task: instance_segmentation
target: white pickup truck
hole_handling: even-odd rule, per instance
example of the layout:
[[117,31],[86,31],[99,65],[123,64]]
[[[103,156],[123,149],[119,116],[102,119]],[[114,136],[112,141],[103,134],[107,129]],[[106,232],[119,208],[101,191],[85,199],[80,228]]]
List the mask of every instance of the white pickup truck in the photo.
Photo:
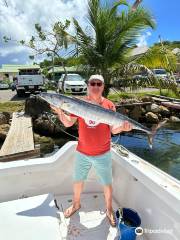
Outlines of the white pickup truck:
[[39,73],[39,69],[32,69],[32,72],[31,69],[22,69],[24,70],[19,70],[19,74],[14,78],[15,88],[19,97],[23,96],[25,93],[26,92],[34,93],[38,91],[45,91],[44,83],[44,79],[42,74]]

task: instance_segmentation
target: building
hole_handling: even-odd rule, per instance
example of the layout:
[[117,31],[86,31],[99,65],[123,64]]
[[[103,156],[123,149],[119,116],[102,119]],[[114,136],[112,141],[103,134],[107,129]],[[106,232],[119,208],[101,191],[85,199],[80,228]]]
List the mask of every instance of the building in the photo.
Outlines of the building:
[[35,69],[40,69],[40,66],[38,65],[25,65],[21,64],[23,65],[9,64],[2,64],[2,68],[0,68],[0,80],[2,81],[6,79],[9,79],[11,83],[13,81],[13,77],[14,77],[19,74],[19,70],[21,69],[22,71],[22,69],[26,70],[31,71]]
[[[54,80],[57,81],[58,81],[63,73],[65,73],[64,69],[61,65],[60,67],[55,66],[53,70],[53,67],[50,68],[48,72],[48,77],[49,79],[53,79],[53,72],[54,74]],[[83,67],[84,66],[81,65],[77,66],[65,67],[68,74],[69,73],[77,73],[81,74],[83,71]]]

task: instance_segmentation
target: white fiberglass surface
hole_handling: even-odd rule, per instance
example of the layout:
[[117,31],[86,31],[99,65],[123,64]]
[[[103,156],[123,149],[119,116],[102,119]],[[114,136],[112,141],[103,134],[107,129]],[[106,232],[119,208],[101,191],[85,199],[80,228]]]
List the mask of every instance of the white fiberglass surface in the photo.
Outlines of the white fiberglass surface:
[[[63,212],[67,207],[71,205],[72,201],[72,195],[63,195],[55,196],[58,205],[60,209],[59,208],[60,227],[60,231],[62,239],[69,239],[67,240],[75,239],[79,240],[83,239],[90,240],[101,239],[105,240],[106,239],[111,240],[118,239],[118,232],[117,228],[111,226],[106,216],[105,210],[106,210],[105,206],[104,197],[103,193],[90,193],[86,194],[82,194],[81,199],[81,208],[74,214],[69,218],[65,218]],[[118,208],[117,204],[113,200],[113,208],[116,209]]]

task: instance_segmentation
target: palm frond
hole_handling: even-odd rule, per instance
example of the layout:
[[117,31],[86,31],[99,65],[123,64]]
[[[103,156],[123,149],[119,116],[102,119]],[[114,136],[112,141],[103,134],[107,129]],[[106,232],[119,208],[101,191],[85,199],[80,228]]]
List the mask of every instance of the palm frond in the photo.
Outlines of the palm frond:
[[[86,33],[81,27],[77,20],[73,19],[76,35],[74,38],[79,54],[82,55],[86,66],[86,71],[91,72],[97,72],[103,74],[106,84],[109,84],[115,78],[121,77],[122,71],[126,68],[126,83],[133,85],[134,81],[131,74],[131,70],[128,74],[128,67],[135,63],[130,55],[131,51],[137,43],[139,37],[145,29],[150,28],[154,29],[156,24],[153,15],[146,9],[137,5],[135,10],[128,4],[126,0],[121,0],[117,2],[114,1],[110,3],[108,2],[102,5],[100,0],[88,0],[88,19],[92,30],[91,34]],[[175,90],[175,85],[173,82],[161,82],[156,80],[153,75],[149,75],[145,82],[139,81],[139,84],[144,85],[142,84],[148,85],[163,86],[168,83],[171,88]],[[144,59],[139,59],[136,64],[143,66],[143,60],[150,58],[144,55]],[[121,9],[117,9],[121,5],[125,6]]]
[[145,53],[140,56],[139,57],[136,61],[138,63],[146,65],[149,68],[164,68],[169,71],[173,71],[176,69],[177,63],[177,57],[168,49],[163,48],[158,46],[159,47],[155,47],[151,48]]

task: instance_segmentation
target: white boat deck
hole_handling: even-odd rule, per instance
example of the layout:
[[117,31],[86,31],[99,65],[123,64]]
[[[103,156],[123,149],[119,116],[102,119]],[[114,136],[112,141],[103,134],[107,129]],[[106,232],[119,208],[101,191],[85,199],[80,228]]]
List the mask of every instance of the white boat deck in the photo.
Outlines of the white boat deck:
[[[113,240],[118,239],[118,229],[115,227],[111,227],[105,213],[104,193],[90,193],[88,194],[82,194],[81,209],[74,214],[69,218],[64,218],[63,212],[72,202],[72,195],[57,195],[47,194],[0,203],[0,239],[12,240],[37,240],[41,239],[46,240],[80,240],[84,239],[88,240],[103,239]],[[119,208],[113,200],[113,209]],[[55,198],[59,209],[59,211],[55,204],[54,200]]]
[[[118,229],[111,227],[106,217],[105,208],[105,203],[101,185],[98,182],[94,169],[91,169],[82,194],[81,202],[82,208],[68,219],[63,217],[63,212],[72,202],[72,193],[73,183],[72,178],[73,166],[73,162],[75,158],[75,148],[78,142],[69,142],[56,153],[52,156],[45,158],[33,159],[10,162],[0,164],[0,197],[0,240],[64,240],[118,240]],[[130,152],[128,158],[112,149],[113,183],[113,207],[115,211],[120,206],[135,209],[141,218],[141,228],[149,230],[164,229],[169,231],[156,234],[146,232],[141,236],[137,236],[136,240],[180,240],[180,229],[178,224],[180,221],[180,185],[179,181],[153,166]],[[56,199],[58,208],[56,207],[54,199]]]
[[43,195],[38,195],[38,196],[21,199],[0,203],[0,239],[3,240],[42,240],[60,240],[59,225],[57,218],[57,210],[54,203],[54,199],[52,194],[45,194]]
[[[113,240],[118,239],[118,232],[117,228],[111,226],[106,216],[105,209],[104,197],[103,193],[90,193],[88,194],[82,194],[81,201],[81,208],[74,214],[69,218],[64,218],[63,212],[67,207],[71,205],[72,199],[72,195],[67,195],[55,196],[57,203],[58,207],[59,205],[60,227],[61,239],[74,240],[96,240],[94,239],[101,240],[99,239],[106,240],[104,239]],[[117,205],[113,200],[113,207],[115,210],[119,207]]]

